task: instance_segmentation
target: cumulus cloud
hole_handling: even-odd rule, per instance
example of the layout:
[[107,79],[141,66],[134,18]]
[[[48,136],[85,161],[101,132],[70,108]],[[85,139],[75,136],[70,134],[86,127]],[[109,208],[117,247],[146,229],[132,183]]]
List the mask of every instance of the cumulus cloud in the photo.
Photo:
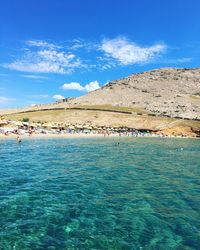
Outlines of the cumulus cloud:
[[116,60],[121,64],[123,65],[127,65],[139,63],[147,63],[149,62],[157,56],[164,52],[166,48],[166,45],[159,43],[161,44],[156,44],[152,46],[147,47],[143,47],[136,44],[128,40],[127,38],[123,37],[117,37],[119,38],[111,39],[104,39],[100,47],[100,48],[106,55],[106,56]]
[[65,90],[76,90],[80,91],[89,92],[96,90],[100,88],[100,86],[98,82],[99,81],[93,81],[89,83],[84,86],[83,87],[80,83],[76,82],[67,83],[63,84],[62,89]]
[[[72,53],[61,50],[59,48],[52,44],[47,43],[43,41],[28,41],[26,44],[30,46],[26,50],[24,55],[19,59],[7,64],[4,64],[4,67],[14,70],[25,72],[34,73],[52,73],[63,74],[72,73],[75,69],[83,67],[83,65],[79,57]],[[30,47],[34,47],[34,49],[30,49]]]
[[55,94],[55,96],[54,94],[52,98],[57,100],[61,100],[65,98],[65,97],[59,94]]
[[93,81],[85,85],[84,90],[85,88],[86,92],[90,92],[96,90],[100,88],[100,86],[98,82],[99,81]]
[[84,87],[79,84],[81,83],[75,82],[70,82],[72,83],[67,83],[63,84],[62,89],[65,90],[73,90],[84,91]]

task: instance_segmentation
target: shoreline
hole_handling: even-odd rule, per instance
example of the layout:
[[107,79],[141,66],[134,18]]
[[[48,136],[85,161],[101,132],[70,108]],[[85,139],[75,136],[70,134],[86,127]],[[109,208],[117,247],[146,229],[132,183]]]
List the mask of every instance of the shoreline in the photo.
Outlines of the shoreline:
[[186,136],[188,137],[174,136],[141,136],[123,135],[119,136],[119,134],[112,134],[104,136],[103,134],[92,134],[76,133],[72,134],[68,133],[66,134],[32,134],[31,136],[27,135],[18,135],[12,134],[8,135],[0,134],[0,140],[6,140],[13,139],[17,140],[17,136],[18,137],[22,140],[27,139],[64,139],[87,138],[129,138],[155,138],[159,139],[163,138],[172,139],[176,138],[177,139],[200,139],[197,137],[192,137]]
[[[37,139],[54,138],[84,138],[89,137],[87,138],[99,137],[97,138],[102,137],[102,138],[105,137],[101,134],[80,134],[76,133],[78,134],[33,134],[30,136],[28,135],[13,135],[15,134],[7,135],[8,136],[0,134],[0,139],[17,139],[18,136],[21,138],[19,139]],[[117,137],[119,135],[110,135],[113,137]]]

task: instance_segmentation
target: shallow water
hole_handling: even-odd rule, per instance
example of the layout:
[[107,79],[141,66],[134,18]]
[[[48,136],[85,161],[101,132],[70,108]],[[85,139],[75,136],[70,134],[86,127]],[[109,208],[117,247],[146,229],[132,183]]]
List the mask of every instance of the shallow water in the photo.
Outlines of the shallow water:
[[0,141],[0,250],[25,250],[36,249],[40,250],[105,249],[138,249],[153,249],[164,250],[173,249],[184,250],[200,249],[200,140],[180,139],[121,138],[109,139],[52,139],[24,140],[20,145],[12,140]]

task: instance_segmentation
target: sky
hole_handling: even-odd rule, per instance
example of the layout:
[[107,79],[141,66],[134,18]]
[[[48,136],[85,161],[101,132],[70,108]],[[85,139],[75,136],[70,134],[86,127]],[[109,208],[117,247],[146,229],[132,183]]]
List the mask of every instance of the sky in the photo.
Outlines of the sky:
[[32,0],[2,0],[0,4],[0,108],[9,108],[27,106],[43,103],[51,103],[63,98],[80,96],[103,86],[110,81],[122,78],[135,73],[163,67],[183,67],[191,68],[200,66],[200,0],[194,0],[90,0],[44,0],[40,1]]

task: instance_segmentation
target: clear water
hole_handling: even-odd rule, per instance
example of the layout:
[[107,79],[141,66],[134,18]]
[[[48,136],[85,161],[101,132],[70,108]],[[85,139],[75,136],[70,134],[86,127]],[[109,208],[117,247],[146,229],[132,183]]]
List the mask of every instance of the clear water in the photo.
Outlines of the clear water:
[[0,250],[25,250],[36,249],[40,250],[105,249],[121,249],[125,250],[132,249],[152,249],[165,250],[172,249],[185,250],[200,249],[200,140],[178,139],[123,138],[109,139],[60,139],[38,140],[24,140],[21,145],[12,140],[0,142]]

